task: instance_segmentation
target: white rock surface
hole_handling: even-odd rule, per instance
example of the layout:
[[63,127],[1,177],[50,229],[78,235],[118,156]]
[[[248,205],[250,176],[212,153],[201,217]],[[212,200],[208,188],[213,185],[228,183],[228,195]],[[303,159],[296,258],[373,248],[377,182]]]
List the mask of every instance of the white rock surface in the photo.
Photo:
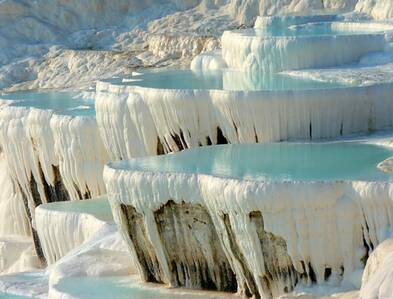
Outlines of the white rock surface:
[[369,258],[363,275],[362,282],[362,286],[360,292],[360,299],[372,299],[393,298],[393,283],[392,285],[393,277],[393,239],[388,239],[379,245],[372,253]]
[[37,207],[35,213],[36,228],[45,257],[48,264],[53,264],[72,250],[82,245],[88,239],[104,227],[113,221],[109,205],[106,198],[97,198],[92,200],[80,201],[62,202],[43,204]]
[[220,52],[218,51],[214,51],[216,52],[209,52],[201,54],[195,57],[192,61],[190,66],[191,70],[201,71],[206,70],[220,70],[224,69],[228,66],[227,65],[225,61],[222,57]]
[[[34,208],[33,197],[37,197],[30,185],[32,176],[36,182],[39,198],[34,199],[45,203],[54,199],[48,198],[49,194],[45,190],[45,184],[53,187],[61,180],[65,187],[70,199],[76,199],[99,196],[105,192],[101,174],[103,167],[107,160],[107,156],[100,139],[94,117],[72,117],[55,115],[53,111],[16,107],[5,107],[0,111],[1,117],[0,125],[1,129],[0,138],[7,164],[10,170],[10,174],[15,183],[18,183],[27,199],[31,210],[31,214],[34,215]],[[59,173],[55,172],[54,167],[58,167]]]
[[7,162],[5,158],[4,154],[0,154],[0,185],[2,189],[0,196],[0,237],[11,236],[22,236],[26,237],[30,236],[30,229],[25,209],[23,205],[23,200],[19,197],[22,196],[15,191],[14,186],[10,177]]
[[[290,70],[329,67],[356,62],[364,55],[371,52],[383,51],[387,44],[383,33],[372,34],[359,34],[352,32],[352,28],[357,28],[355,23],[332,23],[332,27],[342,29],[349,32],[344,35],[329,35],[293,36],[260,36],[250,35],[234,31],[225,31],[222,37],[222,55],[229,67],[261,75],[261,73],[273,73]],[[375,27],[371,25],[370,32]],[[358,29],[363,30],[362,26]]]
[[[214,50],[218,45],[216,40],[224,30],[236,28],[243,24],[251,27],[258,15],[286,14],[295,13],[300,14],[315,13],[315,10],[334,9],[356,10],[362,13],[368,13],[379,19],[392,17],[392,6],[389,1],[381,0],[287,0],[283,1],[263,0],[190,0],[186,1],[170,0],[128,1],[120,0],[112,1],[110,5],[102,0],[93,1],[71,2],[41,0],[33,1],[2,0],[0,6],[0,89],[22,83],[17,89],[44,87],[56,88],[76,86],[85,87],[93,83],[96,78],[107,78],[113,75],[132,72],[129,68],[166,62],[174,64],[174,59],[182,58],[190,59],[189,55],[195,55],[204,50]],[[134,57],[151,57],[145,61]]]
[[[172,173],[154,173],[116,168],[109,166],[105,167],[104,176],[110,200],[113,205],[125,204],[134,207],[144,218],[147,232],[164,275],[166,282],[170,281],[170,274],[162,241],[159,236],[153,214],[170,200],[179,204],[183,202],[206,207],[222,244],[231,244],[222,215],[229,215],[232,230],[239,248],[255,280],[265,274],[263,265],[267,263],[262,254],[259,242],[256,238],[255,227],[250,220],[249,214],[254,211],[260,211],[263,218],[264,230],[284,239],[288,253],[296,270],[300,273],[305,272],[301,262],[312,267],[316,282],[321,283],[325,280],[325,267],[331,268],[332,278],[336,283],[349,282],[354,279],[354,274],[363,268],[362,259],[366,253],[365,248],[373,248],[391,236],[393,232],[392,215],[393,211],[392,190],[391,184],[382,182],[335,181],[331,182],[261,182],[220,178],[207,175]],[[243,291],[242,287],[247,279],[244,270],[238,263],[239,252],[235,252],[231,246],[224,245],[225,253],[236,275],[239,291]],[[122,227],[126,225],[118,207],[114,212],[115,221]],[[264,294],[262,286],[258,285],[259,293]]]
[[[249,143],[301,139],[335,138],[355,133],[367,133],[371,130],[390,127],[393,122],[393,102],[391,96],[393,85],[389,84],[370,86],[315,90],[273,91],[177,90],[168,90],[115,85],[109,83],[99,82],[97,86],[96,104],[97,121],[103,141],[111,160],[157,154],[158,138],[166,152],[207,144],[207,136],[213,144],[217,143],[217,128],[219,127],[229,143]],[[175,137],[183,135],[183,140],[176,142]]]

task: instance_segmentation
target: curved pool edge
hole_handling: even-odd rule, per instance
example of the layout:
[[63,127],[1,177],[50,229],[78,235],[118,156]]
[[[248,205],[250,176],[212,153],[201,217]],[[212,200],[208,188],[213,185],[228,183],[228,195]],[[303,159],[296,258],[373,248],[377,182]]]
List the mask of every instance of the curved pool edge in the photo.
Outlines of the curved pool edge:
[[102,197],[83,201],[71,201],[42,204],[35,209],[35,226],[43,253],[48,264],[51,265],[63,257],[68,253],[82,244],[96,233],[105,227],[113,224],[111,209],[106,197]]
[[[230,290],[229,286],[221,284],[220,275],[225,275],[226,280],[236,284],[240,294],[263,294],[268,297],[281,295],[291,290],[297,285],[323,284],[332,274],[338,285],[350,279],[353,273],[362,269],[369,251],[393,233],[393,199],[393,184],[388,182],[335,181],[327,182],[265,182],[220,178],[207,175],[140,172],[114,169],[107,165],[104,171],[104,177],[116,222],[144,271],[143,280],[158,282],[186,288],[205,288],[198,269],[192,268],[193,261],[187,258],[189,252],[194,252],[193,257],[202,265],[204,273],[211,273],[210,279],[217,290]],[[173,263],[180,264],[191,274],[188,278],[178,279],[179,275]],[[266,250],[265,246],[272,246],[280,257],[266,256],[261,254]],[[258,285],[257,278],[267,276],[266,272],[279,274],[267,277],[269,283]],[[224,267],[219,270],[208,262],[211,255],[217,255],[216,264]],[[169,234],[173,230],[179,232],[176,239]],[[274,258],[279,258],[283,264],[274,263]],[[143,267],[148,262],[153,262],[153,267]],[[143,230],[135,230],[139,225],[145,225]],[[256,231],[256,227],[262,227],[263,231]]]

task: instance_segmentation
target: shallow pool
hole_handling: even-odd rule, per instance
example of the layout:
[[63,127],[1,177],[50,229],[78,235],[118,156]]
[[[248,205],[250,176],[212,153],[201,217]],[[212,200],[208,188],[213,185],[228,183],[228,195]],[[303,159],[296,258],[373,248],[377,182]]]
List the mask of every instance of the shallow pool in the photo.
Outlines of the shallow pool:
[[29,107],[41,109],[52,109],[56,114],[76,116],[86,116],[95,115],[94,102],[94,98],[87,96],[82,93],[66,91],[37,91],[33,90],[31,91],[27,91],[17,92],[0,95],[0,99],[13,100],[14,102],[11,106],[25,107]]
[[217,90],[269,90],[273,91],[278,90],[297,90],[320,89],[344,87],[344,84],[324,82],[291,77],[286,75],[278,74],[254,74],[231,70],[203,71],[181,70],[163,70],[159,71],[148,71],[132,78],[118,79],[114,79],[109,82],[121,85],[136,86],[161,89],[194,89]]
[[393,174],[384,173],[377,168],[378,163],[393,155],[393,150],[379,146],[354,142],[342,142],[340,143],[283,143],[243,145],[224,145],[196,148],[170,155],[140,158],[128,161],[112,162],[111,167],[136,171],[190,173],[205,174],[224,177],[258,179],[279,181],[285,180],[388,180],[392,178]]
[[56,287],[59,291],[70,295],[76,298],[93,299],[107,298],[126,299],[154,299],[158,298],[167,299],[199,299],[238,298],[231,294],[225,294],[209,292],[166,289],[161,285],[153,286],[143,286],[137,282],[135,277],[71,277],[62,280]]
[[92,199],[56,202],[45,204],[40,206],[40,208],[52,211],[56,211],[69,213],[84,214],[90,214],[101,220],[108,222],[112,222],[113,220],[110,205],[105,195],[101,197]]
[[247,29],[243,29],[232,31],[234,33],[245,36],[275,37],[286,37],[284,36],[295,37],[320,36],[354,35],[373,34],[382,34],[387,29],[392,29],[387,26],[380,26],[367,23],[334,22],[314,22],[316,23],[311,23],[283,26],[272,26],[261,28]]

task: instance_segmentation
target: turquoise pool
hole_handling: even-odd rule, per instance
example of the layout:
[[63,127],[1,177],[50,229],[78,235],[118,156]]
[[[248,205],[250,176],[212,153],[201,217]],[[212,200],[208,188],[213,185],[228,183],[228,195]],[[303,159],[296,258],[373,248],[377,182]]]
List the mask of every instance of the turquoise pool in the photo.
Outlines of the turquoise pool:
[[145,286],[145,287],[138,283],[135,277],[70,277],[61,281],[56,287],[60,291],[75,297],[87,299],[105,299],[109,298],[124,299],[154,299],[158,298],[167,299],[217,299],[222,298],[231,299],[238,298],[230,294],[225,294],[209,292],[168,289],[164,289],[160,286],[153,287]]
[[110,204],[105,196],[101,197],[87,200],[63,201],[50,203],[39,206],[42,209],[53,211],[57,211],[69,213],[77,213],[90,214],[101,220],[108,222],[113,222]]
[[246,36],[275,37],[291,36],[296,37],[319,36],[327,36],[350,35],[377,34],[383,34],[385,28],[372,27],[367,24],[361,23],[327,22],[317,22],[313,23],[308,23],[295,25],[281,26],[271,26],[263,28],[245,29],[236,30],[231,32]]
[[81,94],[77,92],[61,91],[33,91],[27,91],[11,93],[0,95],[0,99],[13,100],[14,102],[11,106],[28,107],[43,109],[52,109],[56,114],[76,116],[86,116],[95,115],[94,98],[88,98],[81,96]]
[[194,173],[205,174],[222,177],[278,181],[289,180],[388,180],[392,178],[393,174],[384,173],[377,168],[377,164],[393,155],[393,150],[379,146],[354,142],[339,142],[337,143],[283,143],[243,145],[224,145],[196,148],[168,155],[141,158],[128,161],[112,162],[109,166],[119,169],[125,169],[131,171],[165,172],[184,173]]
[[119,78],[110,80],[111,83],[121,85],[146,87],[146,88],[169,89],[227,90],[242,90],[246,91],[267,90],[271,91],[286,90],[297,90],[320,89],[343,87],[345,86],[338,83],[322,82],[292,77],[280,74],[257,74],[256,76],[251,74],[233,70],[202,71],[182,70],[177,70],[147,71],[137,76],[123,79]]

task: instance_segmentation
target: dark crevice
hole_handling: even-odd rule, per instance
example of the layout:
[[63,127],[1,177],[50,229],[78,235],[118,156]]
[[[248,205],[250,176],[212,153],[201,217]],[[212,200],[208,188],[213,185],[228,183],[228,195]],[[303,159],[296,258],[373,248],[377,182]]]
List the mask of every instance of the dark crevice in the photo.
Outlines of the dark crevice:
[[42,204],[42,202],[40,194],[38,190],[38,186],[36,181],[32,172],[31,171],[30,178],[30,190],[32,195],[32,199],[34,204],[34,208]]
[[369,257],[370,251],[370,249],[363,235],[363,245],[365,249],[365,253],[361,259],[361,263],[362,262],[365,267],[367,262],[367,261]]
[[310,121],[309,128],[309,137],[311,141],[312,139],[312,124]]
[[52,165],[52,169],[54,174],[54,181],[53,185],[49,185],[46,181],[42,170],[40,166],[40,171],[41,181],[43,182],[44,190],[47,202],[49,203],[52,202],[66,201],[70,200],[70,198],[68,192],[63,184],[59,169],[57,166]]
[[217,127],[217,144],[226,144],[230,143],[228,141],[224,135],[220,127]]
[[309,277],[312,283],[316,283],[317,282],[317,278],[314,270],[310,262],[308,264],[308,271]]
[[259,141],[255,126],[254,125],[254,129],[255,141],[257,143],[259,143]]
[[18,184],[17,183],[17,188],[18,188],[21,195],[22,195],[22,199],[27,216],[29,221],[29,225],[33,239],[34,248],[37,256],[40,262],[42,267],[45,267],[47,264],[46,260],[44,256],[40,241],[39,240],[38,235],[35,229],[33,229],[32,224],[32,216],[28,201],[28,200],[20,185]]
[[160,139],[161,138],[157,137],[157,155],[161,155],[165,154],[165,152],[163,144]]
[[262,213],[259,211],[254,211],[249,214],[250,222],[254,225],[260,243],[260,247],[262,252],[265,272],[261,280],[264,294],[266,298],[273,298],[284,293],[291,292],[294,288],[298,281],[298,274],[293,265],[287,249],[287,245],[284,239],[264,230],[264,226]]
[[86,184],[85,189],[86,187],[86,191],[83,196],[83,199],[87,199],[91,198],[91,192]]
[[178,150],[182,150],[186,148],[187,148],[186,143],[184,137],[183,131],[180,129],[179,135],[177,134],[171,134],[172,137],[177,146]]
[[326,267],[324,273],[324,280],[327,281],[330,277],[332,273],[332,268],[328,267]]
[[344,135],[343,134],[343,122],[341,122],[340,131],[340,136]]
[[76,191],[78,195],[78,198],[81,199],[83,198],[82,195],[81,191],[80,191],[78,186],[74,183],[74,188]]

